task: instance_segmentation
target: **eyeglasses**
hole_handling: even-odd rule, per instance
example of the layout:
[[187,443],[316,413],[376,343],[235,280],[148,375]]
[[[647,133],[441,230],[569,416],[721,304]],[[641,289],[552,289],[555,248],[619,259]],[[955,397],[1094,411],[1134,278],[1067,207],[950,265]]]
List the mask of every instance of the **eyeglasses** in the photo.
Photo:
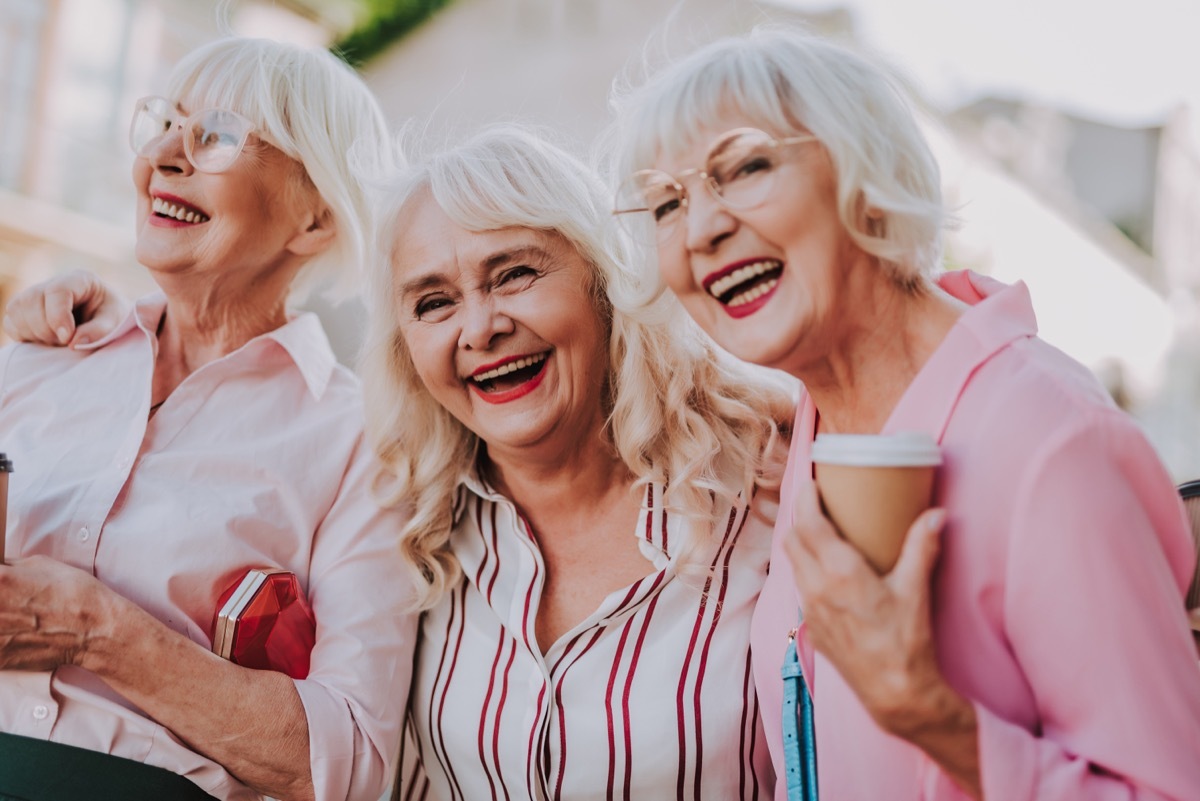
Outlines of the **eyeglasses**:
[[618,188],[613,214],[631,236],[648,244],[667,241],[679,230],[688,206],[688,192],[681,182],[687,177],[697,175],[716,201],[731,211],[749,211],[765,202],[774,188],[785,148],[817,139],[810,134],[777,139],[758,129],[738,128],[721,135],[709,149],[702,168],[688,170],[676,176],[654,169],[640,170],[627,177]]
[[146,157],[154,145],[177,126],[181,127],[185,156],[196,170],[208,173],[219,173],[228,169],[240,155],[254,126],[249,120],[234,112],[218,109],[208,109],[183,117],[169,100],[154,95],[137,100],[131,124],[129,138],[131,147],[138,157]]

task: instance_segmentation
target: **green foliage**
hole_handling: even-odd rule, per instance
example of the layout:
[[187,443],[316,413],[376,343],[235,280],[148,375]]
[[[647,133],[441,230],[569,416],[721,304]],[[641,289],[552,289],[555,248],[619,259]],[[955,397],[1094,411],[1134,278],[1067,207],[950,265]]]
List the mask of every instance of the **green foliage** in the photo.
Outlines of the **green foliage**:
[[363,22],[333,45],[332,51],[352,66],[358,67],[377,55],[389,45],[414,30],[453,0],[365,0],[366,14]]

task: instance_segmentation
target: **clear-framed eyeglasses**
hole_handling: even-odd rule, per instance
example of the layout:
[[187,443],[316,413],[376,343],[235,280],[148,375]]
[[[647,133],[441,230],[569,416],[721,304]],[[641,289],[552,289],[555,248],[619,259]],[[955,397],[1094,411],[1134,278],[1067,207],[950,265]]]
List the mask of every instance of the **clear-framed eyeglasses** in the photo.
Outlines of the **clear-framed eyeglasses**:
[[134,153],[141,157],[147,156],[155,144],[177,126],[181,129],[184,151],[187,159],[197,170],[208,173],[220,173],[230,168],[241,153],[254,126],[248,119],[234,112],[220,109],[206,109],[184,117],[172,102],[163,97],[149,96],[137,100],[130,128],[129,141]]
[[811,133],[778,139],[756,128],[739,128],[727,132],[716,139],[707,152],[703,167],[688,170],[676,176],[654,169],[640,170],[625,178],[618,188],[613,213],[624,229],[637,240],[647,244],[661,243],[671,239],[681,228],[688,206],[689,194],[682,181],[696,175],[716,201],[731,211],[747,211],[762,204],[771,196],[787,148],[817,139]]

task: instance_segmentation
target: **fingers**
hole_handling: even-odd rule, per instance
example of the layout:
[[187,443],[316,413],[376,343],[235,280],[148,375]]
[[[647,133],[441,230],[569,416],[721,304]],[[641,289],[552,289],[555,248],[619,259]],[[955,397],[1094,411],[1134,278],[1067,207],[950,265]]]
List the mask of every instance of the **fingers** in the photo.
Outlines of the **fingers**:
[[908,596],[917,596],[928,591],[931,574],[940,552],[941,536],[946,516],[945,509],[931,508],[922,513],[909,528],[897,564],[889,576],[889,580],[898,594]]
[[821,509],[815,482],[800,482],[796,487],[792,507],[793,516],[790,534],[784,541],[785,550],[792,565],[794,578],[802,593],[812,589],[834,577],[843,577],[869,569],[859,552],[843,539]]
[[[123,302],[92,274],[81,270],[75,270],[35,285],[17,294],[9,304],[4,316],[4,330],[14,340],[53,345],[83,345],[97,340],[113,329],[120,321],[125,312]],[[82,321],[77,327],[76,316]]]
[[44,324],[45,328],[53,332],[54,341],[43,343],[65,345],[70,341],[75,329],[73,310],[78,303],[71,287],[51,283],[47,288],[43,297],[43,304]]
[[816,555],[809,542],[808,531],[819,525],[823,517],[820,511],[815,484],[811,482],[799,482],[796,487],[792,505],[792,517],[790,530],[784,540],[784,547],[797,582],[802,586],[806,585],[805,576],[812,571],[816,560]]

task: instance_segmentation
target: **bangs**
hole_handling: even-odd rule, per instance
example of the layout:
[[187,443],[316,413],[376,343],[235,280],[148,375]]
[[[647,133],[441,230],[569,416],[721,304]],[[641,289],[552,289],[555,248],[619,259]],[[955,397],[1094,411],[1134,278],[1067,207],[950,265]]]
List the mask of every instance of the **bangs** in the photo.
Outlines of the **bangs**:
[[[634,139],[627,155],[628,163],[623,165],[625,173],[652,167],[659,158],[675,158],[684,152],[707,144],[717,133],[711,129],[715,120],[760,128],[778,137],[808,129],[803,121],[788,111],[785,100],[795,95],[779,69],[757,53],[731,48],[714,47],[705,50],[672,66],[665,75],[631,97],[630,130],[643,133]],[[723,58],[712,58],[711,50],[727,49]]]
[[295,70],[288,69],[286,52],[272,52],[268,48],[247,47],[243,41],[230,40],[199,49],[183,59],[174,70],[168,85],[168,96],[183,106],[188,113],[214,108],[236,112],[249,120],[259,136],[295,160],[302,161],[294,136],[293,99],[300,96],[293,85]]

